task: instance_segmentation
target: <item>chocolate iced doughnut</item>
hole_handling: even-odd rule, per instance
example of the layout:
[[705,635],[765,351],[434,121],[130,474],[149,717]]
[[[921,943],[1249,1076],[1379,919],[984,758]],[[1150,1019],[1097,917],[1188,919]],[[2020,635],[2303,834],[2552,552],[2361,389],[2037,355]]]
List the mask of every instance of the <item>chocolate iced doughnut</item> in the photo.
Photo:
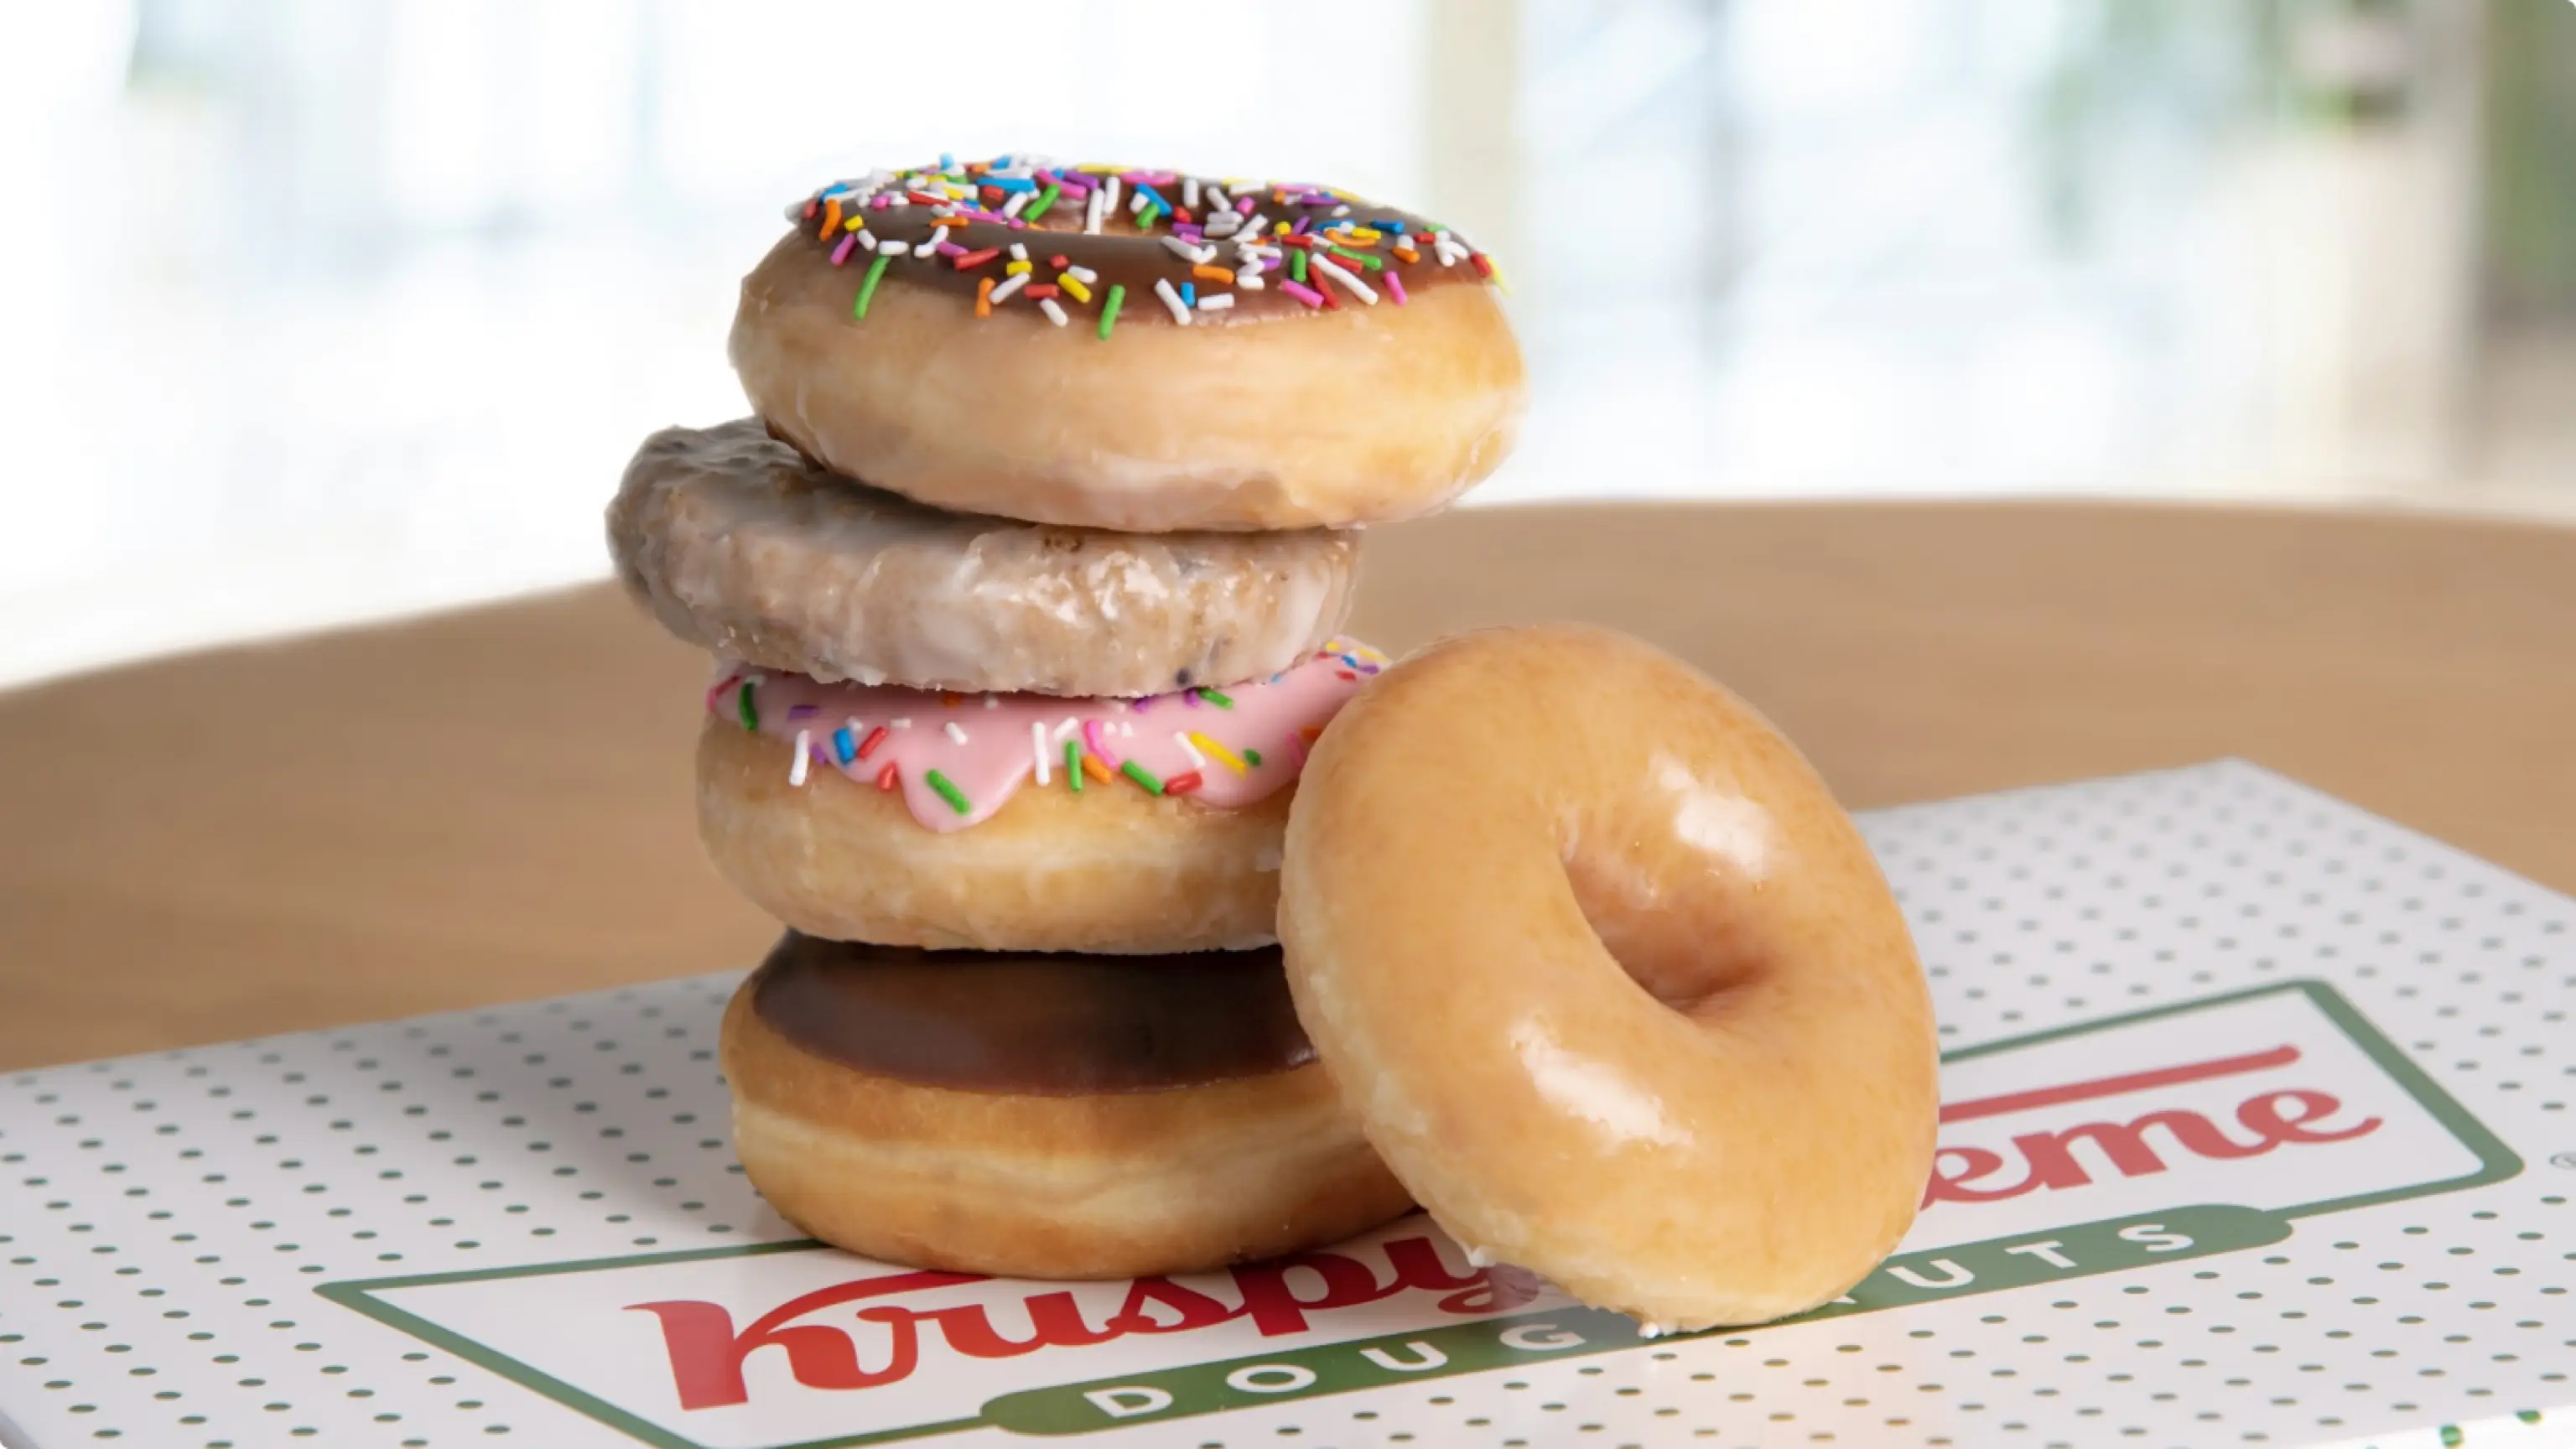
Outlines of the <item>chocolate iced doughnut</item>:
[[735,995],[723,1024],[720,1058],[733,1091],[736,1150],[750,1178],[780,1213],[822,1239],[873,1257],[941,1269],[1048,1278],[1120,1277],[1193,1271],[1335,1241],[1403,1213],[1410,1203],[1340,1106],[1296,1023],[1277,950],[1129,958],[922,952],[815,940],[791,932]]
[[1442,225],[1332,189],[1297,183],[1243,182],[1008,157],[876,174],[824,187],[789,209],[793,228],[744,281],[729,351],[756,413],[826,467],[938,506],[1060,524],[1138,531],[1344,527],[1427,514],[1491,472],[1513,445],[1525,396],[1522,356],[1492,289],[1493,262]]
[[752,988],[753,1009],[768,1027],[806,1052],[857,1070],[918,1085],[1009,1095],[1064,1097],[1206,1086],[1293,1070],[1314,1060],[1314,1051],[1296,1017],[1278,947],[1147,956],[1112,956],[1049,952],[947,952],[827,941],[791,932],[775,948]]

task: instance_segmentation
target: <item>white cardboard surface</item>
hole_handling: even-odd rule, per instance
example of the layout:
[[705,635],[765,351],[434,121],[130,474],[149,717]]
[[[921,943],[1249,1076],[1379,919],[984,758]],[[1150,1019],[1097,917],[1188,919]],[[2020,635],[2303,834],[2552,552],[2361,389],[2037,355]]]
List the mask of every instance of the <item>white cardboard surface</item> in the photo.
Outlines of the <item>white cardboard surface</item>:
[[915,1273],[809,1245],[760,1205],[732,1163],[712,1049],[735,972],[529,1005],[48,1069],[0,1080],[0,1442],[21,1449],[93,1444],[698,1446],[1001,1445],[1053,1437],[1136,1445],[1891,1444],[2576,1445],[2576,944],[2576,903],[2248,765],[2226,764],[1881,812],[1863,822],[1914,923],[1944,1023],[1944,1156],[1929,1206],[1902,1251],[1844,1302],[1801,1322],[1654,1341],[1511,1270],[1479,1271],[1420,1217],[1308,1259],[1168,1282],[1044,1286]]

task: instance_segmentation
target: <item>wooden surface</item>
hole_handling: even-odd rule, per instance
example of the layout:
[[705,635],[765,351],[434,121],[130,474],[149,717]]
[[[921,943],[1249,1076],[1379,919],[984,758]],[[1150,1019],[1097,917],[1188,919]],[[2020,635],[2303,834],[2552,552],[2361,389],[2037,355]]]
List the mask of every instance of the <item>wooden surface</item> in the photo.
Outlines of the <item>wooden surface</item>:
[[[1567,617],[1622,626],[1691,658],[1771,713],[1856,808],[2237,755],[2274,767],[2564,890],[2576,888],[2576,531],[2467,521],[2118,506],[1921,506],[1503,510],[1457,513],[1372,538],[1357,633],[1395,651],[1473,625]],[[284,645],[171,660],[0,697],[0,1069],[529,997],[752,964],[776,929],[721,886],[694,841],[689,762],[705,665],[602,586],[531,602]]]

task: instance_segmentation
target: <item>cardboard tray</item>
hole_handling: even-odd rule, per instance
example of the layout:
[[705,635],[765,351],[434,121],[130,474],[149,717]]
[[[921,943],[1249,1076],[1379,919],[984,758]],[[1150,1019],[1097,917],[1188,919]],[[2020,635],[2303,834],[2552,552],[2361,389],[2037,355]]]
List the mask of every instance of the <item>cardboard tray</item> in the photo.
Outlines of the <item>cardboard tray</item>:
[[1898,1444],[2576,1444],[2576,903],[2248,765],[2223,764],[1873,813],[1863,822],[1915,925],[1944,1025],[1944,1153],[1925,1213],[1899,1253],[1841,1301],[1793,1323],[1656,1340],[1513,1269],[1480,1270],[1418,1216],[1326,1253],[1175,1281],[1054,1286],[906,1271],[810,1244],[759,1203],[730,1157],[714,1030],[737,972],[532,1004],[18,1073],[0,1084],[0,1443],[42,1449],[118,1440],[154,1444],[829,1446],[912,1440],[967,1447],[1066,1436],[1133,1445]]

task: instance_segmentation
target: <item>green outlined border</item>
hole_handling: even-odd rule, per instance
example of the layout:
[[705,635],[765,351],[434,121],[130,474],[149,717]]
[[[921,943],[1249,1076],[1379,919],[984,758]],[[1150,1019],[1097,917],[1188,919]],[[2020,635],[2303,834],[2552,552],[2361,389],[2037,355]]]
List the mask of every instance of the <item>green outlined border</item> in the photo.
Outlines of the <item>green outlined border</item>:
[[2480,1161],[2477,1169],[2460,1177],[2274,1210],[2281,1216],[2295,1218],[2356,1209],[2404,1199],[2483,1187],[2514,1178],[2524,1169],[2524,1161],[2325,980],[2302,978],[2150,1008],[2118,1016],[1957,1049],[1941,1056],[1945,1065],[2168,1017],[2193,1013],[2292,992],[2303,994],[2381,1069]]
[[[2524,1161],[2323,979],[2302,978],[2194,999],[1951,1050],[1940,1057],[1944,1065],[2292,992],[2303,994],[2377,1066],[2478,1158],[2478,1169],[2459,1177],[2274,1210],[2276,1216],[2292,1219],[2489,1186],[2518,1176]],[[775,1253],[830,1250],[819,1240],[799,1240],[571,1261],[513,1268],[475,1269],[314,1285],[321,1297],[456,1356],[658,1449],[708,1449],[699,1441],[683,1437],[520,1361],[371,1295],[415,1287],[553,1275]],[[786,1445],[776,1449],[840,1449],[940,1435],[985,1426],[981,1415]]]

